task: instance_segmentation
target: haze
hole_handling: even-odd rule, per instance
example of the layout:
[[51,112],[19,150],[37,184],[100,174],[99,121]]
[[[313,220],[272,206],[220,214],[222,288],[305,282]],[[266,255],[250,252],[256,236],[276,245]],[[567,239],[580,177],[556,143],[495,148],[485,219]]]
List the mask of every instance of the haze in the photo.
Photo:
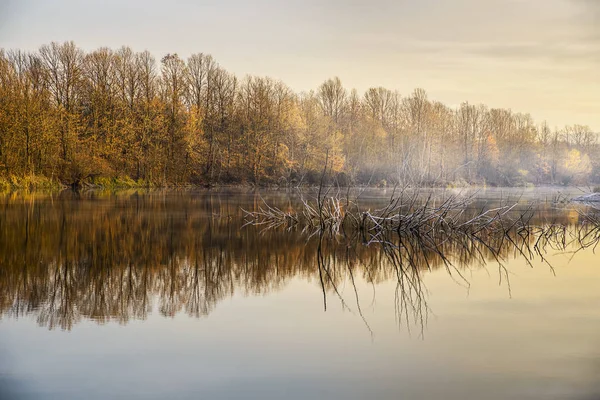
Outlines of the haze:
[[361,91],[380,85],[408,94],[416,87],[425,88],[432,98],[454,106],[466,101],[531,113],[537,121],[547,120],[550,125],[560,127],[577,121],[600,132],[600,79],[598,75],[600,64],[600,2],[593,0],[497,0],[347,1],[276,1],[260,0],[249,2],[238,0],[192,2],[188,1],[85,1],[1,0],[0,5],[0,47],[34,50],[51,41],[73,40],[87,52],[102,46],[117,47],[127,45],[138,51],[147,49],[157,57],[175,52],[184,58],[195,52],[210,53],[228,70],[240,76],[247,74],[265,75],[280,79],[297,91],[316,89],[323,80],[338,75],[346,87],[354,87]]

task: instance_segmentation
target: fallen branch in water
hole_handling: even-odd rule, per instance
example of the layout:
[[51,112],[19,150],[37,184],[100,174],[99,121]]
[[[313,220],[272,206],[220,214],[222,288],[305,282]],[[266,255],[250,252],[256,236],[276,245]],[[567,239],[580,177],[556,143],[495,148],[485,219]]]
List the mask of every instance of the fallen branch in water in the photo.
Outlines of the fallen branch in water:
[[334,235],[351,232],[359,232],[367,236],[377,236],[386,232],[421,234],[427,234],[440,231],[448,233],[455,232],[464,232],[475,234],[486,231],[524,225],[527,212],[521,214],[516,221],[507,217],[514,209],[515,204],[487,210],[482,210],[473,215],[466,215],[469,206],[475,198],[474,194],[466,196],[452,195],[444,199],[430,195],[423,200],[418,192],[408,195],[404,190],[396,197],[391,197],[389,203],[384,208],[373,210],[361,210],[357,202],[335,196],[319,196],[313,203],[303,198],[301,209],[286,212],[265,202],[255,211],[243,210],[247,225],[264,226],[267,230],[284,226],[289,229],[300,227],[303,231],[324,232]]

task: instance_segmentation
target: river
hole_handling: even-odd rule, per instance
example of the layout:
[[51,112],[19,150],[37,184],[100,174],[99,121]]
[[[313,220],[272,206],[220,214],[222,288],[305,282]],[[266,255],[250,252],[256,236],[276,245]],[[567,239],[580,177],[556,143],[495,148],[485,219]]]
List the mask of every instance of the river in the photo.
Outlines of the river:
[[[471,209],[493,208],[497,203],[518,203],[515,213],[531,206],[533,223],[565,227],[560,240],[548,241],[542,250],[501,244],[496,255],[477,243],[462,246],[440,243],[447,261],[417,248],[404,250],[412,265],[398,267],[380,246],[344,237],[322,238],[300,229],[269,229],[245,224],[243,210],[254,210],[267,203],[288,211],[301,207],[299,192],[238,189],[199,191],[16,193],[0,197],[0,398],[15,399],[584,399],[600,398],[600,260],[589,236],[581,243],[582,210],[594,213],[586,207],[562,201],[580,192],[549,189],[485,189],[478,192]],[[368,190],[360,194],[361,206],[367,208],[387,203],[392,190]]]

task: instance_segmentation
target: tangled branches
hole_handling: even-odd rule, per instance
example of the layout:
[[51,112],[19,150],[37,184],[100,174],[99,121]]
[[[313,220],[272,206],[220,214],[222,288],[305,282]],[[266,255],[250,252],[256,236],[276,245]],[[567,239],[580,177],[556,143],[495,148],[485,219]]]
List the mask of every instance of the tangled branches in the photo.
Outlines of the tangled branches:
[[[567,251],[570,247],[579,250],[596,246],[600,240],[600,218],[596,212],[579,210],[582,222],[569,227],[563,223],[535,218],[537,210],[534,204],[505,203],[495,207],[475,207],[476,193],[466,195],[442,193],[425,195],[405,189],[393,193],[383,207],[372,210],[361,208],[358,201],[360,194],[353,199],[336,195],[321,194],[320,188],[318,196],[309,201],[302,195],[299,209],[285,212],[264,202],[255,212],[244,211],[246,224],[264,226],[266,230],[283,227],[287,230],[297,230],[319,238],[317,261],[325,308],[327,303],[326,288],[339,295],[344,307],[349,307],[339,294],[328,263],[321,250],[326,243],[343,241],[349,249],[359,242],[368,247],[378,247],[394,270],[394,277],[397,282],[396,299],[396,318],[406,326],[414,324],[423,328],[429,312],[426,293],[421,276],[423,272],[442,266],[457,283],[468,288],[470,285],[464,274],[465,268],[475,265],[485,266],[491,261],[497,265],[500,284],[505,283],[511,296],[509,273],[505,265],[510,258],[523,258],[531,268],[536,257],[554,271],[546,257],[549,251]],[[358,313],[363,316],[359,305]]]
[[425,198],[418,192],[409,193],[404,189],[396,197],[393,193],[387,205],[379,209],[371,210],[362,210],[357,199],[351,200],[347,197],[320,195],[313,201],[309,201],[302,197],[302,206],[300,210],[284,211],[268,204],[263,199],[263,205],[258,207],[257,211],[244,211],[246,223],[271,229],[284,226],[288,229],[298,228],[311,233],[323,232],[332,235],[359,233],[375,238],[391,232],[427,235],[443,232],[449,234],[453,232],[463,232],[473,234],[525,224],[525,213],[516,221],[507,221],[506,217],[513,209],[515,205],[509,205],[469,214],[469,206],[475,198],[475,194],[465,196],[454,194],[446,197],[430,194]]

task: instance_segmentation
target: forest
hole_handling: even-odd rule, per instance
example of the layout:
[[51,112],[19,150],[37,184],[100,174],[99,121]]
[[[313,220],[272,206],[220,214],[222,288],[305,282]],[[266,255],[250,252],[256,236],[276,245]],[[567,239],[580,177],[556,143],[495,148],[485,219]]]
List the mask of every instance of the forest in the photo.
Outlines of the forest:
[[597,134],[583,124],[554,128],[523,113],[465,102],[454,108],[430,99],[423,88],[404,94],[381,87],[372,87],[363,94],[345,88],[339,78],[329,78],[313,91],[297,93],[282,82],[266,77],[253,76],[237,77],[220,66],[209,54],[196,53],[185,59],[171,53],[157,60],[148,51],[136,52],[127,46],[116,50],[103,47],[86,53],[72,42],[52,43],[31,52],[19,50],[0,50],[0,180],[5,186],[51,182],[74,186],[91,185],[160,186],[236,184],[294,186],[318,184],[323,177],[339,186],[358,185],[462,186],[467,185],[516,186],[539,185],[583,185],[600,181],[600,148]]

